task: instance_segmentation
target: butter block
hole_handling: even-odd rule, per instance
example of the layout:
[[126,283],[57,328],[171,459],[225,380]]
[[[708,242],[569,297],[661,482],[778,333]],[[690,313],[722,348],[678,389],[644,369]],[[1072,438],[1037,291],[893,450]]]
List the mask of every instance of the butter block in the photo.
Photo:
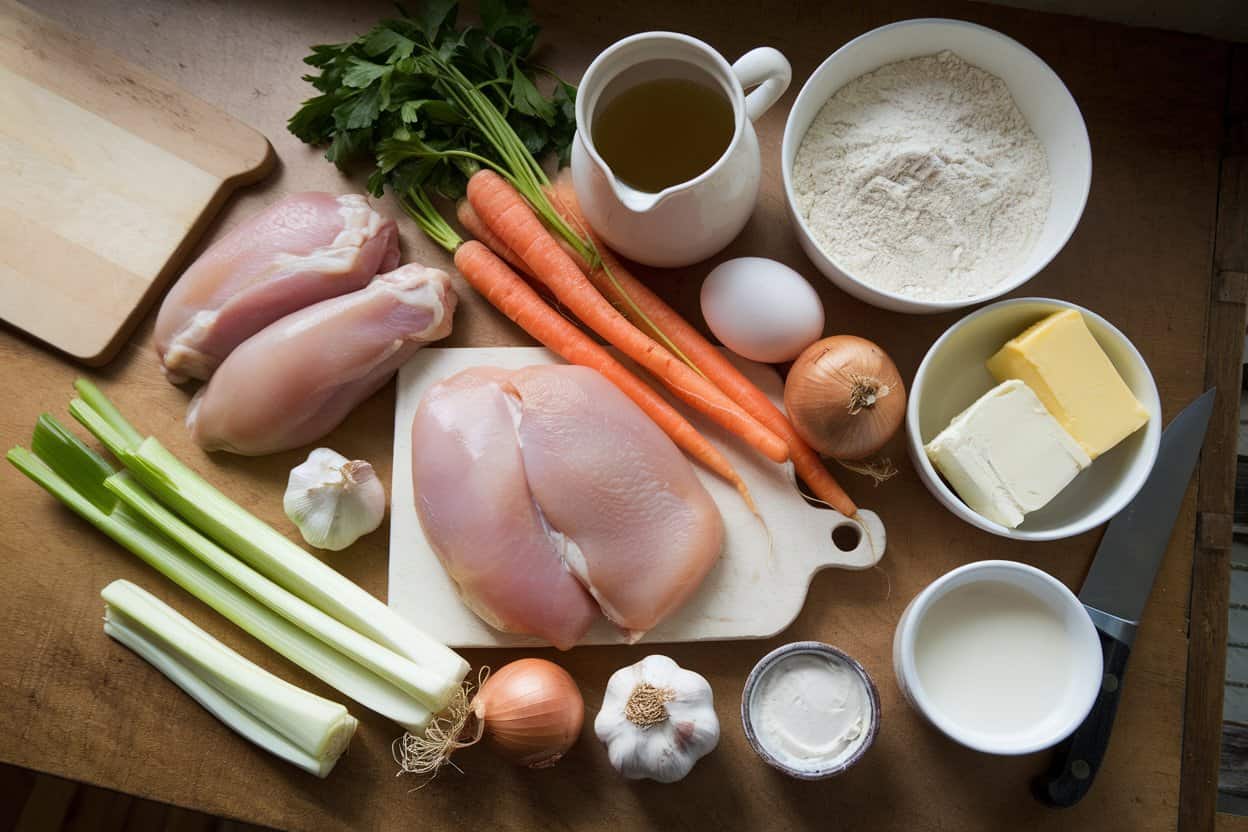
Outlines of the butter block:
[[1092,459],[1102,455],[1148,422],[1149,414],[1132,393],[1091,333],[1079,310],[1068,309],[1050,315],[1005,344],[987,363],[987,369],[999,381],[1018,378],[1030,387],[1058,421]]
[[1021,524],[1026,514],[1044,507],[1092,461],[1047,409],[1034,392],[1020,380],[1006,380],[988,392],[960,414],[925,447],[926,455],[967,505],[982,516],[1013,529]]

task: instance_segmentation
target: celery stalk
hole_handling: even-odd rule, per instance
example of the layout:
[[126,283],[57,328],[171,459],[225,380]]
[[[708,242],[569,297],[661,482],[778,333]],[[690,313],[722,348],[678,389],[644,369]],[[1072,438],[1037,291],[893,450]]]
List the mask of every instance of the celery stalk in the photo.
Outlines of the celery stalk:
[[117,433],[117,441],[128,446],[134,446],[141,442],[143,437],[133,428],[110,400],[94,385],[84,379],[80,379],[75,385],[85,404],[101,416],[106,423]]
[[431,708],[440,709],[444,703],[439,703],[428,690],[439,690],[444,681],[421,667],[353,630],[286,590],[237,559],[195,530],[149,495],[127,471],[109,476],[104,486],[136,513],[215,571],[271,610]]
[[33,444],[41,449],[39,457],[20,446],[7,452],[10,463],[93,525],[161,573],[269,647],[360,704],[419,734],[433,717],[430,708],[265,607],[192,556],[104,488],[104,480],[114,473],[108,464],[50,417],[42,416],[37,424]]
[[467,673],[468,665],[460,656],[392,611],[388,606],[236,504],[175,457],[152,436],[136,442],[137,432],[95,386],[81,379],[75,385],[82,397],[71,402],[70,413],[106,445],[149,492],[200,532],[280,586],[354,630],[419,665],[435,680],[426,688],[436,712],[449,703]]
[[115,580],[100,593],[106,604],[104,632],[141,656],[238,734],[273,754],[321,778],[327,776],[351,740],[358,724],[342,705],[292,685],[237,654],[145,590],[125,580]]

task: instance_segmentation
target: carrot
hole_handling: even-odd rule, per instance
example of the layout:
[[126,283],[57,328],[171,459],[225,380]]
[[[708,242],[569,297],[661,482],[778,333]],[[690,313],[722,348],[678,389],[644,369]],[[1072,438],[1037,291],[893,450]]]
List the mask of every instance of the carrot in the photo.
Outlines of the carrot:
[[467,232],[485,245],[511,267],[513,271],[525,278],[543,301],[552,305],[562,315],[569,317],[550,289],[535,278],[525,263],[490,230],[475,212],[465,196],[457,202],[456,209],[457,219]]
[[[667,348],[696,371],[700,372],[651,320],[642,315],[611,285],[602,268],[592,268],[569,242],[561,237],[556,237],[556,242],[616,309],[650,337]],[[513,269],[531,282],[537,282],[539,294],[550,291],[537,280],[526,264],[489,229],[476,213],[465,197],[457,203],[456,209],[458,221],[465,229],[511,265]],[[558,197],[554,186],[546,188],[548,197],[554,204]],[[556,208],[563,214],[563,209],[556,204]],[[565,220],[574,215],[564,215]]]
[[503,243],[489,228],[474,210],[467,198],[461,198],[456,205],[456,215],[459,222],[470,234],[486,246],[495,254],[509,264],[514,271],[527,277],[533,277],[532,273],[522,259],[510,248]]
[[781,438],[760,424],[714,385],[683,363],[628,321],[592,285],[575,263],[559,246],[518,192],[502,176],[484,168],[472,176],[468,184],[468,200],[477,214],[502,243],[520,257],[541,282],[550,288],[560,302],[584,323],[658,378],[681,399],[745,441],[769,459],[779,463],[788,459],[788,446]]
[[851,518],[858,512],[856,506],[825,466],[817,453],[800,438],[787,419],[771,400],[697,330],[628,270],[592,231],[581,214],[575,193],[567,177],[561,177],[548,191],[548,197],[561,216],[575,229],[593,241],[608,274],[601,268],[587,271],[590,280],[607,298],[614,298],[618,309],[626,305],[618,295],[621,288],[645,314],[707,378],[755,419],[787,443],[796,472],[819,499]]
[[465,279],[489,302],[540,342],[569,362],[598,371],[626,395],[671,438],[676,445],[710,470],[733,484],[754,512],[755,507],[747,486],[726,458],[668,403],[615,359],[601,346],[545,303],[527,283],[480,241],[472,240],[460,245],[454,255],[454,263]]

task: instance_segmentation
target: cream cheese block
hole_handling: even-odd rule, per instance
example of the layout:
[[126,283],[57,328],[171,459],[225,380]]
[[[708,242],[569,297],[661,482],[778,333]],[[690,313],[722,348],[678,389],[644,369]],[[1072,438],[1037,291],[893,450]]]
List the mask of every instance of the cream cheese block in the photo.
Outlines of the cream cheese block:
[[986,364],[996,380],[1017,379],[1027,384],[1059,422],[1093,460],[1148,423],[1149,414],[1135,397],[1089,329],[1081,313],[1074,309],[1066,309],[1046,317],[1004,345]]
[[1044,507],[1084,469],[1091,464],[1091,458],[1046,408],[1034,392],[1022,381],[1011,379],[998,384],[952,420],[925,448],[929,459],[971,509],[993,521],[1013,529],[1022,523],[1026,514]]

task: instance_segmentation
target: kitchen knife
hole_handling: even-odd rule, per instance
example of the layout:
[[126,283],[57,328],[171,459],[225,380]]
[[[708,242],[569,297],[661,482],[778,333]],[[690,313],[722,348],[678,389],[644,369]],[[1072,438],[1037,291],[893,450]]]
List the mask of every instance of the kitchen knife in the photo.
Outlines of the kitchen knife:
[[1104,673],[1101,690],[1089,715],[1075,732],[1057,748],[1051,769],[1032,784],[1036,798],[1053,807],[1071,807],[1087,794],[1106,752],[1122,686],[1129,651],[1199,455],[1214,402],[1215,390],[1210,389],[1183,410],[1163,432],[1157,459],[1141,491],[1108,525],[1079,595],[1100,636],[1103,653]]

